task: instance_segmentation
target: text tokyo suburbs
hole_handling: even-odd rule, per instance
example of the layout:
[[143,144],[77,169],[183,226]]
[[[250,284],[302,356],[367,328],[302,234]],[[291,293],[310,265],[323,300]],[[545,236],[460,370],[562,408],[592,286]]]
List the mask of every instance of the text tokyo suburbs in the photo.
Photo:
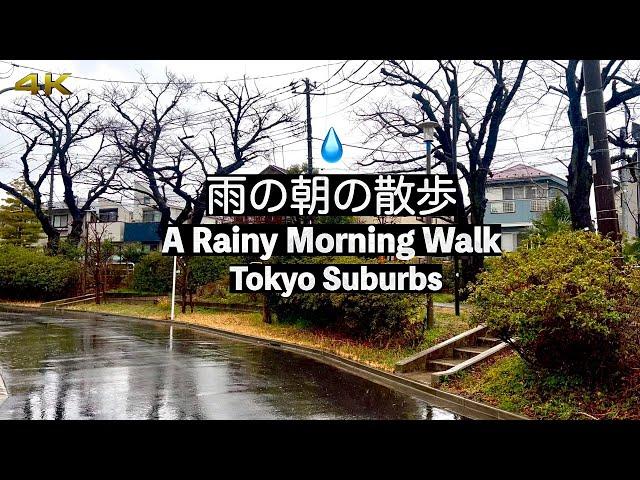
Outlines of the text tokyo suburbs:
[[279,294],[283,297],[288,297],[293,293],[316,292],[333,292],[337,293],[358,292],[410,292],[419,293],[440,291],[442,287],[442,277],[441,266],[424,264],[412,265],[384,264],[356,265],[345,264],[335,265],[324,265],[312,264],[300,265],[230,265],[230,292],[266,292]]
[[468,226],[444,226],[368,225],[357,224],[341,225],[292,226],[280,225],[223,225],[186,225],[169,227],[161,253],[170,255],[257,255],[264,261],[278,255],[338,255],[369,256],[392,255],[403,261],[411,260],[415,255],[471,255],[475,254],[492,255],[501,255],[500,225]]
[[453,175],[368,175],[248,175],[208,176],[207,181],[208,214],[213,216],[264,215],[298,216],[307,215],[374,215],[405,216],[454,215],[455,211],[457,180]]

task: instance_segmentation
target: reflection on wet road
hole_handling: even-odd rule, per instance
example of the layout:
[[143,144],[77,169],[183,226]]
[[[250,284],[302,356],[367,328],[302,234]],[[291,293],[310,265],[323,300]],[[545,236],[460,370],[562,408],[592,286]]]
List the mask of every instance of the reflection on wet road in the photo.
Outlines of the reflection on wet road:
[[0,369],[10,395],[0,406],[0,419],[359,419],[451,419],[459,417],[416,398],[305,357],[277,349],[238,342],[185,328],[150,323],[101,320],[69,319],[31,314],[0,312]]

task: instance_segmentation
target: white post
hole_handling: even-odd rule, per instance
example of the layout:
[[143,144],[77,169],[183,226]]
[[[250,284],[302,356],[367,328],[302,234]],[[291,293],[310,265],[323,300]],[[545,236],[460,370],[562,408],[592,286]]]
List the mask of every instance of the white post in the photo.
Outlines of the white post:
[[175,300],[176,280],[177,258],[177,256],[174,256],[173,261],[173,276],[172,285],[171,308],[171,318],[170,316],[171,321],[174,321],[175,317]]

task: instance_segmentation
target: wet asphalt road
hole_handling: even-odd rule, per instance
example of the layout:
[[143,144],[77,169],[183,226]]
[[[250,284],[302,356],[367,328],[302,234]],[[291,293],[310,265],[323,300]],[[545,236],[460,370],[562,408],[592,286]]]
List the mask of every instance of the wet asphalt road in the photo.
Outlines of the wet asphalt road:
[[172,336],[168,325],[124,321],[71,319],[21,313],[0,312],[0,369],[10,395],[0,406],[0,419],[453,419],[459,417],[416,398],[297,354],[272,348],[234,341],[182,327],[173,327]]

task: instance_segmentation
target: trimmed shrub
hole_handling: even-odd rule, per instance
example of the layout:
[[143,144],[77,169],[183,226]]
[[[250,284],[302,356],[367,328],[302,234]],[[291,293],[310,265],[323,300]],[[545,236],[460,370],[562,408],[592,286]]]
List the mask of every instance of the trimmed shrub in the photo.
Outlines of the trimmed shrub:
[[148,253],[144,249],[143,245],[139,242],[132,242],[124,245],[121,250],[120,253],[122,257],[122,260],[136,264]]
[[632,277],[628,269],[617,267],[612,260],[619,254],[614,243],[590,232],[565,232],[551,236],[534,249],[521,249],[487,262],[487,270],[479,275],[477,283],[472,286],[471,301],[475,306],[471,321],[486,324],[495,335],[512,345],[522,358],[534,367],[578,374],[585,377],[598,378],[622,368],[624,358],[637,347],[628,343],[628,339],[633,338],[638,326],[632,320],[627,307],[634,297]]
[[[286,298],[276,295],[266,295],[272,309],[280,322],[301,323],[311,326],[335,328],[352,337],[363,338],[377,342],[404,344],[416,342],[421,337],[425,305],[425,295],[404,293],[298,293]],[[365,264],[378,262],[354,257],[298,257],[289,263],[329,263],[341,264],[348,263]]]
[[442,281],[443,283],[442,292],[447,293],[453,293],[455,289],[455,267],[453,261],[442,261],[440,262],[434,262],[436,263],[440,263],[442,267]]
[[48,256],[38,250],[23,247],[3,246],[0,249],[0,297],[5,298],[42,300],[67,297],[74,295],[80,269],[78,263],[61,256]]
[[224,257],[202,256],[194,256],[189,259],[189,264],[191,269],[192,281],[196,287],[200,287],[210,283],[215,283],[228,276],[228,266],[234,263],[241,263],[237,257]]
[[172,285],[172,276],[173,264],[172,257],[164,256],[158,252],[151,252],[143,257],[135,267],[132,278],[131,284],[131,288],[137,291],[159,293],[165,293],[171,291]]

